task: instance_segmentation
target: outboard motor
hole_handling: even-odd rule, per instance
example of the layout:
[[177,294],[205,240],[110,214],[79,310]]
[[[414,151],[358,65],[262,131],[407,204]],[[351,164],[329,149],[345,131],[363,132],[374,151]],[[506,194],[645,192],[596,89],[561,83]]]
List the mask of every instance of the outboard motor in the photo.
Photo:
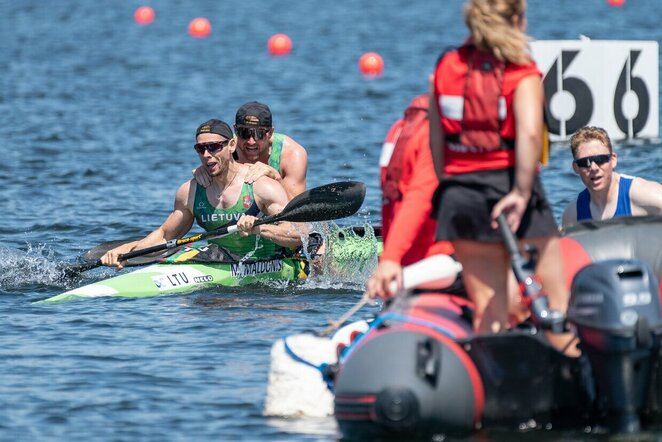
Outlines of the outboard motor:
[[623,260],[617,259],[591,264],[577,273],[572,284],[567,320],[576,327],[582,351],[588,358],[593,372],[596,392],[596,412],[612,431],[630,433],[639,431],[641,426],[640,414],[645,405],[651,383],[652,371],[657,362],[662,331],[662,315],[656,277],[644,262],[637,260]]

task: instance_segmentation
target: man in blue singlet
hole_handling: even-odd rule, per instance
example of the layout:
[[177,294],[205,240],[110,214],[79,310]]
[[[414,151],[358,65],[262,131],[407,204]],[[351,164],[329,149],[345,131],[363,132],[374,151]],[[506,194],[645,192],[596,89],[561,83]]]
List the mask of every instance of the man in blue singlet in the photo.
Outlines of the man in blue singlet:
[[[250,165],[249,171],[245,178],[247,183],[252,183],[264,175],[280,182],[286,191],[290,199],[306,190],[307,154],[305,148],[288,136],[274,131],[272,120],[272,113],[267,105],[254,101],[242,105],[235,114],[235,126],[237,147],[235,158],[238,162]],[[210,178],[203,167],[199,167],[192,172],[197,181],[204,186],[208,185]]]
[[662,215],[662,185],[656,182],[615,172],[617,157],[613,150],[610,138],[603,128],[587,126],[578,130],[571,138],[571,149],[573,157],[573,169],[580,177],[586,187],[566,208],[562,217],[562,224],[564,228],[583,220],[601,220],[625,216]]
[[205,188],[192,179],[181,185],[175,195],[174,209],[162,225],[141,240],[125,244],[106,253],[101,259],[104,265],[123,267],[116,259],[121,254],[137,249],[142,249],[184,236],[195,222],[208,231],[227,225],[236,223],[239,231],[225,237],[209,240],[232,254],[260,259],[275,257],[284,249],[301,246],[301,233],[305,227],[287,222],[254,226],[257,214],[273,215],[280,212],[288,202],[287,193],[281,184],[268,176],[261,176],[251,184],[246,184],[249,166],[235,161],[237,143],[228,124],[220,120],[213,119],[201,124],[196,131],[196,142],[194,146],[203,167],[211,178],[211,184]]

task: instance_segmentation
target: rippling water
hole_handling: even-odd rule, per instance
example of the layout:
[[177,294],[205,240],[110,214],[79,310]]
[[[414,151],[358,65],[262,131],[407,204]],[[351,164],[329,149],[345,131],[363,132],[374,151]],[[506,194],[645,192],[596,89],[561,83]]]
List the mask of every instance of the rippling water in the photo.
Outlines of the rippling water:
[[[460,41],[465,35],[459,0],[443,2],[397,0],[320,2],[257,0],[253,2],[197,0],[150,1],[158,17],[152,26],[138,27],[131,18],[139,2],[0,1],[0,188],[0,240],[0,380],[0,440],[332,440],[338,437],[333,419],[289,421],[261,417],[271,343],[278,337],[321,326],[340,315],[359,299],[365,274],[336,280],[315,280],[298,289],[266,288],[209,291],[193,295],[137,300],[106,299],[39,307],[30,302],[64,291],[57,279],[56,263],[73,260],[89,248],[106,241],[143,235],[156,227],[169,212],[176,187],[188,178],[198,159],[191,148],[195,126],[213,116],[231,121],[238,105],[255,98],[271,105],[275,126],[307,147],[310,156],[309,187],[344,179],[364,180],[369,189],[363,210],[343,224],[379,223],[378,156],[384,134],[413,96],[425,90],[425,80],[441,50]],[[630,0],[624,8],[611,8],[602,0],[530,0],[529,33],[539,39],[576,39],[580,33],[596,39],[661,40],[659,0]],[[555,148],[543,177],[556,217],[581,186],[569,167],[570,156],[565,147]],[[619,146],[619,170],[662,181],[660,145]],[[367,80],[358,73],[357,59],[365,51],[377,51],[386,59],[382,78]],[[266,53],[266,38],[277,32],[285,32],[295,41],[292,55],[274,59]],[[200,15],[212,20],[212,36],[198,41],[185,34],[189,20]],[[104,268],[85,275],[88,281],[114,273]]]

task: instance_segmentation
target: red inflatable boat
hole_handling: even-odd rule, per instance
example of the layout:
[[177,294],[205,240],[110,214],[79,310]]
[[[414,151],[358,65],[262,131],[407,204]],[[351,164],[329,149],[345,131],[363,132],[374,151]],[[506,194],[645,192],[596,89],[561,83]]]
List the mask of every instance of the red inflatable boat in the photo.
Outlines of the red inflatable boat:
[[333,376],[336,418],[344,435],[351,437],[370,435],[415,435],[469,433],[480,428],[519,428],[521,423],[540,428],[601,428],[611,432],[634,433],[662,420],[662,371],[659,360],[662,319],[659,278],[662,267],[662,218],[644,217],[584,223],[567,232],[563,238],[564,268],[571,291],[571,301],[562,325],[578,335],[582,358],[568,358],[551,347],[544,338],[538,322],[526,323],[499,335],[473,335],[471,328],[472,304],[465,299],[438,293],[414,293],[398,299],[373,321],[369,330],[354,341],[345,351]]

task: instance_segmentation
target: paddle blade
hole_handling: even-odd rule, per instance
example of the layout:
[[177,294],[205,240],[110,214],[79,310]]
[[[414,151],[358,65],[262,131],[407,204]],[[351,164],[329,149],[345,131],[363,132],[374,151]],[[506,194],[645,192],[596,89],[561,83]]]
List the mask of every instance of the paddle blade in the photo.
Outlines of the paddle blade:
[[262,218],[260,224],[279,221],[306,222],[312,222],[333,220],[351,216],[359,210],[365,198],[366,188],[365,183],[353,181],[346,181],[320,186],[309,190],[293,198],[279,214]]

